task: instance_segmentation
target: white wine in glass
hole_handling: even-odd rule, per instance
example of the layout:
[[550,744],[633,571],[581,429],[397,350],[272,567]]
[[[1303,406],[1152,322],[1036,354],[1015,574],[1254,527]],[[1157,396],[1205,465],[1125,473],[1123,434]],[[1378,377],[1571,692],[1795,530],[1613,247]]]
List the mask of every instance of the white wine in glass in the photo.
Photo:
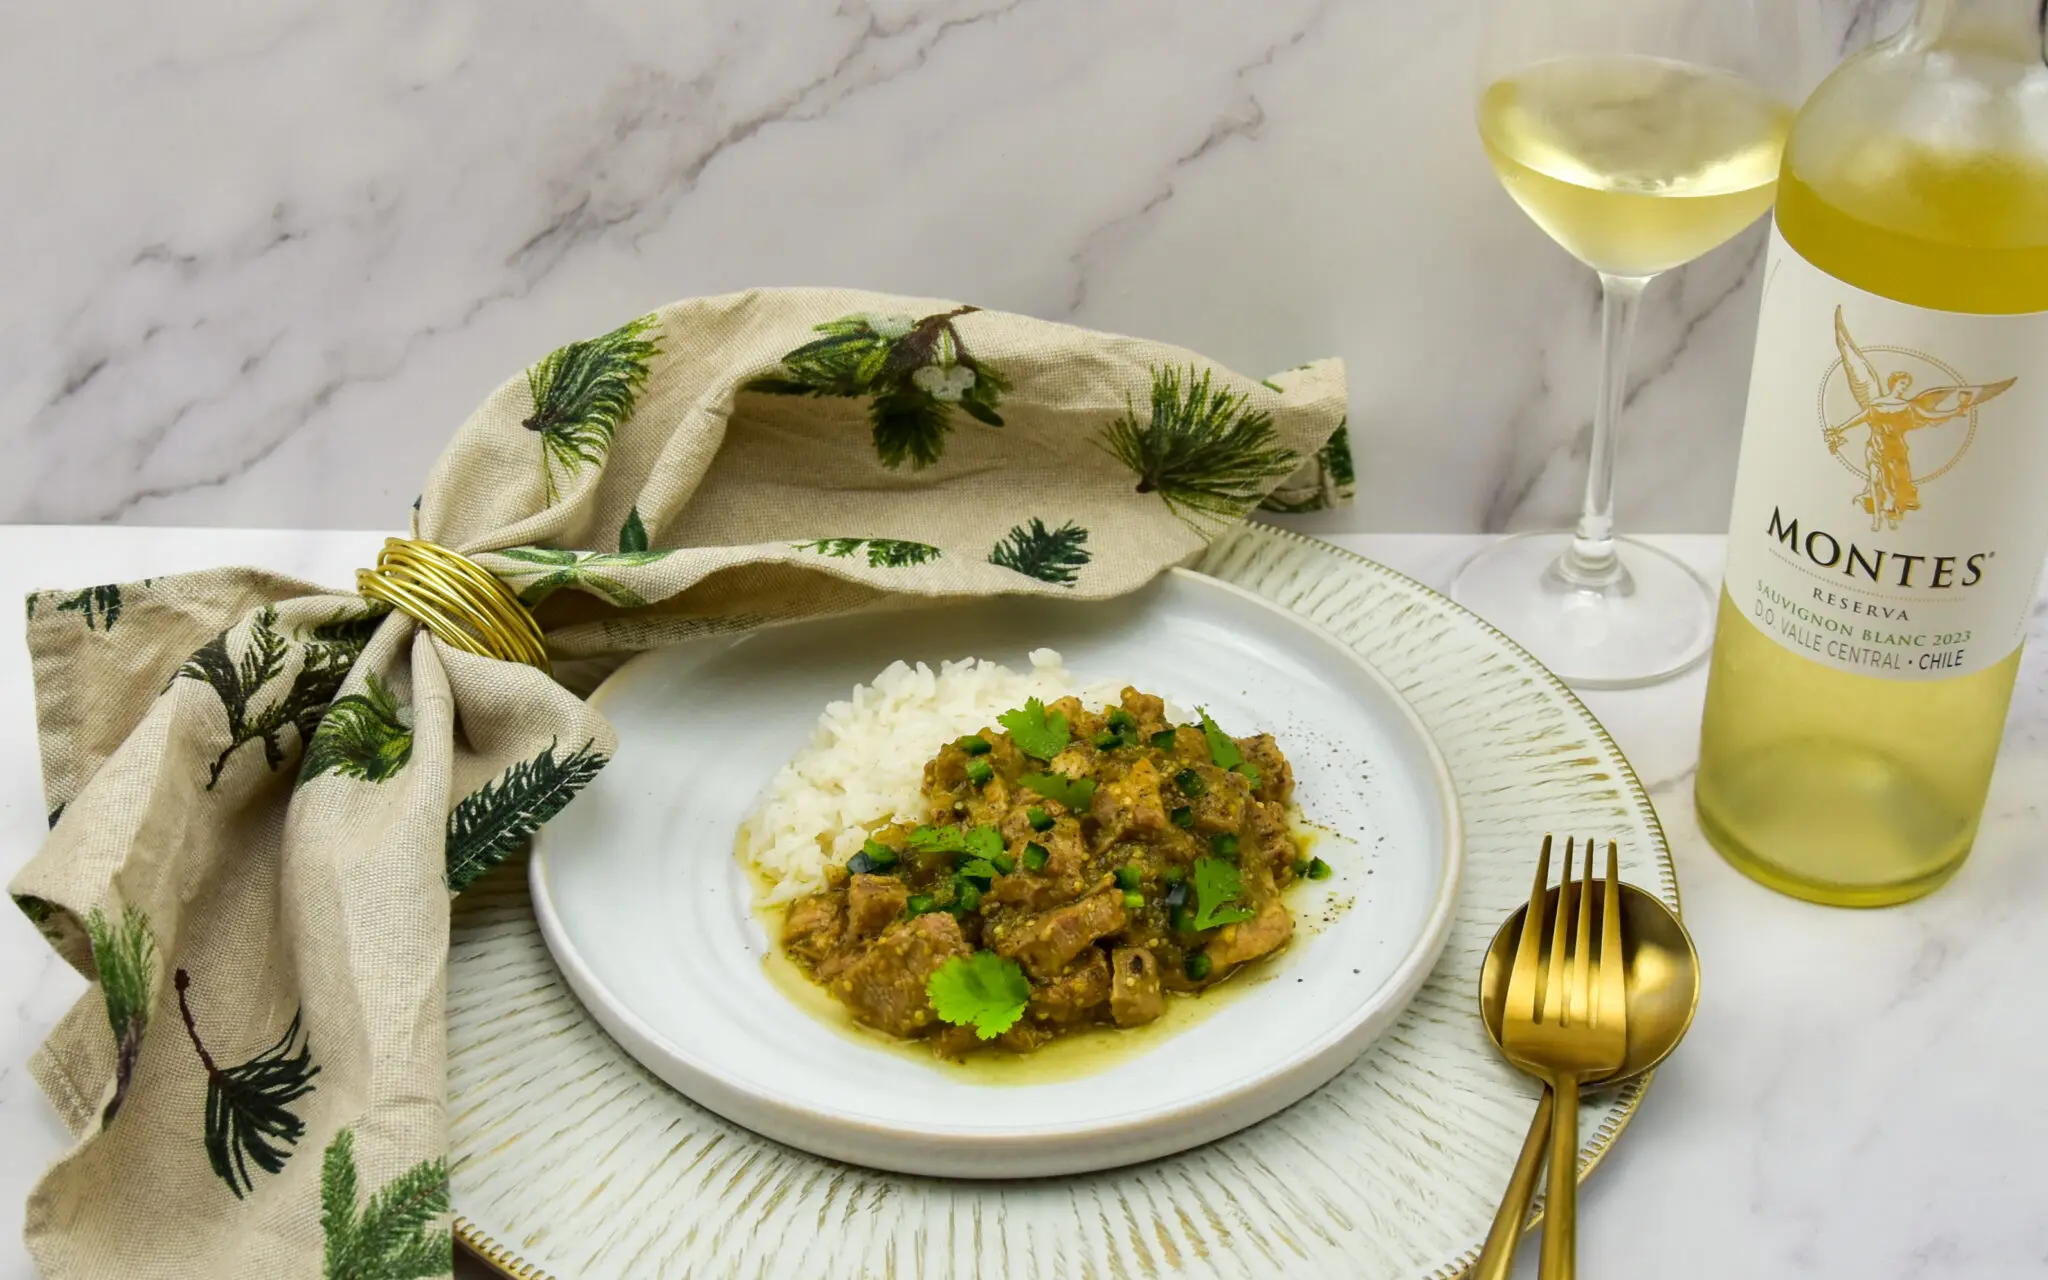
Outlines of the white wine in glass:
[[1647,277],[1684,264],[1726,241],[1770,207],[1791,112],[1786,105],[1736,74],[1660,58],[1625,54],[1572,56],[1548,60],[1496,81],[1484,89],[1478,109],[1480,137],[1507,192],[1551,238],[1594,269],[1621,276]]
[[1469,561],[1452,584],[1453,597],[1500,626],[1564,679],[1587,687],[1624,687],[1662,679],[1690,667],[1706,653],[1713,629],[1713,596],[1696,575],[1673,557],[1613,532],[1614,468],[1629,346],[1642,293],[1651,279],[1722,244],[1770,208],[1792,111],[1785,91],[1798,45],[1789,3],[1751,0],[1502,0],[1480,64],[1477,118],[1481,141],[1508,194],[1554,241],[1600,274],[1603,290],[1603,354],[1584,507],[1576,530],[1507,538]]

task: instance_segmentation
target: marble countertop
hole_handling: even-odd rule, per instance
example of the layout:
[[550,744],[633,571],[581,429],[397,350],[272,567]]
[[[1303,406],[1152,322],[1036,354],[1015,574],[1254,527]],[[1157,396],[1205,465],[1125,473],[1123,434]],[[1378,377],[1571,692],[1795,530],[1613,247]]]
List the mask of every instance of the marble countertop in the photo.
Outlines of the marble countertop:
[[[1705,989],[1692,1037],[1664,1069],[1630,1129],[1589,1183],[1580,1210],[1586,1275],[1654,1277],[1840,1277],[1844,1280],[2003,1280],[2048,1272],[2048,1101],[2040,1072],[2048,1054],[2039,975],[2048,971],[2048,867],[2039,799],[2048,785],[2048,624],[2038,615],[1981,837],[1964,871],[1938,895],[1913,905],[1868,914],[1819,908],[1771,894],[1736,874],[1702,840],[1689,801],[1704,671],[1646,690],[1589,694],[1586,700],[1626,751],[1653,797],[1674,847],[1688,920],[1704,957]],[[0,596],[242,562],[337,585],[373,556],[382,534],[0,526]],[[0,924],[0,1280],[30,1275],[18,1233],[26,1190],[67,1138],[24,1070],[25,1058],[84,987],[23,919],[9,912]],[[40,840],[44,827],[25,651],[0,645],[0,875],[10,875]],[[1471,536],[1347,536],[1340,543],[1438,586],[1482,540]],[[1718,574],[1722,540],[1708,536],[1658,539],[1710,576]]]
[[[1575,512],[1596,378],[1596,281],[1517,210],[1489,171],[1471,117],[1485,0],[686,0],[634,5],[605,0],[189,2],[12,5],[0,51],[0,280],[1,520],[362,528],[400,520],[432,456],[487,392],[544,352],[673,299],[761,285],[838,284],[949,298],[1183,344],[1252,378],[1331,354],[1348,361],[1362,500],[1329,528],[1469,531],[1548,526]],[[1724,530],[1758,300],[1759,228],[1651,288],[1634,350],[1619,515],[1629,529]],[[1897,18],[1901,0],[1779,0],[1809,19],[1800,87]]]

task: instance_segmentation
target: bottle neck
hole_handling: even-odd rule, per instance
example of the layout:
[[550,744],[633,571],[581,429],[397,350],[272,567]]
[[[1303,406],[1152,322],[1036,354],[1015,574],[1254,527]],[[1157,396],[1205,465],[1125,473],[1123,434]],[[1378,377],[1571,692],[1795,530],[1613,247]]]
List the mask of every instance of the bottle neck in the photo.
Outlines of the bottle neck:
[[1920,0],[1915,17],[1904,38],[1923,47],[1972,51],[2033,60],[2048,58],[2048,0]]

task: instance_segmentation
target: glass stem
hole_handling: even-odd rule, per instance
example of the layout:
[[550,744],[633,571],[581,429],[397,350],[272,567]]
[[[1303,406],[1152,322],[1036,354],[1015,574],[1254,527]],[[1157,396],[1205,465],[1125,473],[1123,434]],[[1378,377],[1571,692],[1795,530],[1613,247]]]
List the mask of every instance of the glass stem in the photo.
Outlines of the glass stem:
[[1563,554],[1555,570],[1567,582],[1578,587],[1603,588],[1622,582],[1627,576],[1615,552],[1613,511],[1619,420],[1627,389],[1628,357],[1642,295],[1651,277],[1618,276],[1602,272],[1602,349],[1599,398],[1595,409],[1584,503],[1573,541]]

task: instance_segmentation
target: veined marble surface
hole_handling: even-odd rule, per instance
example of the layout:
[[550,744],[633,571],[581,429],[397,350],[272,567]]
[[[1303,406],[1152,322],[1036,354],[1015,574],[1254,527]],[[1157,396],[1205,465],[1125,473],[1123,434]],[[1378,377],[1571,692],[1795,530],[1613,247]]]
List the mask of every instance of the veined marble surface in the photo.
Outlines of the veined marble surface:
[[[1361,502],[1323,528],[1494,530],[1561,523],[1576,510],[1594,382],[1597,286],[1500,191],[1477,144],[1469,103],[1485,0],[667,0],[479,0],[12,5],[0,45],[0,450],[0,520],[357,527],[398,523],[441,444],[488,390],[552,347],[678,297],[770,284],[843,284],[942,296],[1186,344],[1252,377],[1328,354],[1350,361]],[[1756,307],[1756,229],[1651,290],[1636,351],[1619,512],[1631,529],[1721,531],[1725,522]],[[1805,82],[1882,26],[1898,0],[1754,0],[1801,7],[1811,29]]]
[[[2048,1032],[2041,1019],[2040,975],[2048,969],[2048,824],[2038,804],[2048,781],[2048,614],[2038,610],[1977,849],[1956,878],[1930,899],[1881,912],[1820,909],[1773,894],[1741,877],[1708,848],[1692,816],[1691,787],[1705,671],[1651,689],[1586,695],[1651,792],[1675,852],[1687,920],[1703,953],[1704,991],[1696,1025],[1580,1198],[1583,1274],[1680,1280],[1820,1277],[1826,1280],[2023,1280],[2048,1272],[2048,1098],[2041,1082]],[[375,554],[381,534],[0,526],[0,595],[245,562],[336,585]],[[0,916],[0,1280],[26,1280],[31,1271],[19,1238],[23,1199],[36,1176],[68,1140],[22,1064],[84,985],[16,912]],[[10,876],[45,834],[26,657],[19,644],[0,646],[0,879]],[[1482,538],[1349,535],[1334,540],[1440,588]],[[1714,580],[1722,557],[1720,537],[1657,538]],[[1519,1276],[1533,1277],[1535,1249],[1524,1249]],[[489,1274],[468,1259],[457,1270],[467,1280]]]

